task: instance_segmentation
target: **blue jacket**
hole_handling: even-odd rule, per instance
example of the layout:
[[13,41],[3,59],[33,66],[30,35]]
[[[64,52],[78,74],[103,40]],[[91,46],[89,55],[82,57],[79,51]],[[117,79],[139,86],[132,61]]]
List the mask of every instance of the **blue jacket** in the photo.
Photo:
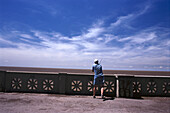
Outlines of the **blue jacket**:
[[93,64],[92,69],[93,72],[95,73],[94,78],[96,78],[102,76],[103,76],[102,66],[99,64]]

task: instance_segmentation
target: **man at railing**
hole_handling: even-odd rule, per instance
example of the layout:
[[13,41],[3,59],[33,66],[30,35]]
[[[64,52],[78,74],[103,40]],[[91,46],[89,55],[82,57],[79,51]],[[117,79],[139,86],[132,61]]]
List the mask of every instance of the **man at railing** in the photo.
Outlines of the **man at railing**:
[[94,77],[93,86],[94,84],[93,91],[93,98],[97,98],[95,96],[96,88],[97,86],[101,86],[101,97],[104,98],[103,94],[104,90],[103,88],[104,84],[104,77],[102,69],[102,67],[99,63],[98,59],[96,59],[95,58],[94,63],[92,67],[92,72],[94,72]]

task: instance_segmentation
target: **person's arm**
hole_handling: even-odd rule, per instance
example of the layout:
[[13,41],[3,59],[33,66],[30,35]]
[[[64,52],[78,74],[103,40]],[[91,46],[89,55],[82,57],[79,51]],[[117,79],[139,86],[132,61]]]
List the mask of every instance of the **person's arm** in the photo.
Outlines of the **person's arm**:
[[102,66],[101,65],[100,72],[103,74]]
[[94,72],[94,66],[92,66],[92,72]]

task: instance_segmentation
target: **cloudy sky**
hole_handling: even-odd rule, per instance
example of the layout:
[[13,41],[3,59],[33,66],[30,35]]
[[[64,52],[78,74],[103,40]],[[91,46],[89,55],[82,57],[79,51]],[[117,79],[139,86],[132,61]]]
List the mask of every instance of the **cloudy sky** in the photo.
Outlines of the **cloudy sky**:
[[104,69],[121,70],[157,70],[170,71],[170,0],[0,0],[0,66],[13,66],[36,67],[65,68],[73,68],[90,69],[94,59],[96,58],[103,61],[101,63]]

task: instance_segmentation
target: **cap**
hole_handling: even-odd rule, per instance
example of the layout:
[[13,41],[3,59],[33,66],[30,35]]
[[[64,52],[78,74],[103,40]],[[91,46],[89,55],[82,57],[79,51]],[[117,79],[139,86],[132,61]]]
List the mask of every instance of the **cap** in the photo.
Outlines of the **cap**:
[[96,59],[95,58],[94,63],[99,61],[97,60],[99,59]]

